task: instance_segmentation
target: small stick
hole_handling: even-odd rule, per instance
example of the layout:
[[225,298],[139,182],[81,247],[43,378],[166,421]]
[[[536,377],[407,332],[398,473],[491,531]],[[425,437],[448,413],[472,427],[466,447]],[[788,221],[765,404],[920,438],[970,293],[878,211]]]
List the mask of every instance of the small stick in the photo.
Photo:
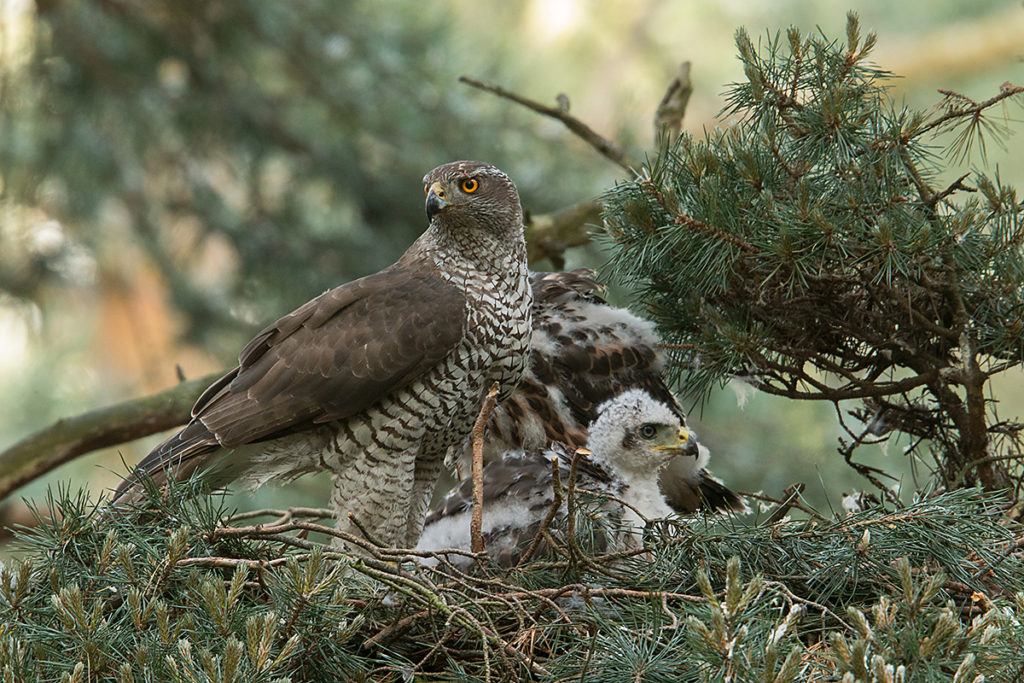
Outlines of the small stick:
[[785,489],[783,501],[779,504],[763,522],[761,526],[770,526],[782,520],[795,504],[805,487],[803,483],[798,482],[791,485]]
[[274,524],[287,522],[294,518],[310,518],[333,519],[337,516],[334,510],[325,508],[290,507],[285,510],[273,508],[240,512],[231,515],[229,521],[233,522],[265,516],[274,516],[280,518]]
[[557,457],[552,460],[552,474],[553,500],[545,517],[538,531],[535,535],[530,545],[522,556],[517,564],[517,568],[528,562],[535,552],[541,540],[547,535],[547,531],[551,522],[561,507],[562,499],[560,476],[560,462]]
[[585,448],[578,448],[574,453],[571,463],[567,488],[567,494],[566,498],[567,506],[567,519],[566,523],[567,531],[567,537],[570,547],[576,550],[575,535],[576,485],[578,468],[580,460],[586,456],[592,455],[591,451]]
[[471,520],[471,548],[474,553],[484,552],[484,542],[482,534],[483,494],[483,439],[485,428],[494,409],[499,388],[498,382],[494,382],[484,401],[472,431],[473,449],[472,467],[473,489],[473,508]]
[[784,490],[782,500],[761,493],[741,492],[737,492],[741,497],[773,503],[788,506],[782,516],[788,513],[789,508],[795,508],[804,512],[813,518],[821,522],[828,522],[829,520],[813,509],[799,501],[798,497],[791,495],[797,486],[802,484],[798,483],[792,485]]
[[667,136],[669,143],[673,143],[680,135],[683,121],[689,100],[693,91],[693,85],[690,77],[691,61],[684,61],[670,83],[656,111],[654,122],[655,144],[659,142],[662,136]]

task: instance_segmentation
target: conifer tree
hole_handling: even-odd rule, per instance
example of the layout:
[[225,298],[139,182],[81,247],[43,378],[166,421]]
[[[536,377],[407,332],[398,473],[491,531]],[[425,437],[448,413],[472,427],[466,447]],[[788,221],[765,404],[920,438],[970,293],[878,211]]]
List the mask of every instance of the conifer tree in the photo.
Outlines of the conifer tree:
[[[1020,525],[1006,519],[1004,496],[960,488],[830,519],[794,501],[810,519],[784,520],[787,503],[766,516],[665,520],[649,525],[635,549],[605,553],[586,543],[601,515],[585,495],[577,499],[572,477],[560,490],[577,513],[549,554],[507,572],[482,562],[467,574],[436,553],[386,548],[331,528],[326,511],[308,508],[232,513],[216,500],[201,495],[199,479],[152,489],[133,511],[109,515],[83,494],[59,489],[40,511],[37,528],[19,530],[22,559],[0,567],[0,681],[197,681],[446,680],[921,681],[1020,680],[1024,639],[1024,555]],[[776,41],[760,56],[742,32],[739,41],[749,80],[734,89],[730,111],[739,122],[699,142],[687,137],[665,148],[639,179],[617,187],[606,200],[618,274],[643,282],[653,313],[672,337],[678,370],[698,397],[725,377],[743,375],[771,393],[839,402],[852,398],[878,415],[870,429],[883,433],[882,421],[931,445],[946,485],[980,481],[991,488],[1014,473],[1010,457],[1020,428],[998,420],[982,392],[992,375],[1020,364],[1021,210],[1013,191],[980,174],[937,187],[938,163],[924,146],[928,133],[967,120],[967,133],[981,129],[988,107],[1022,91],[1008,86],[989,102],[972,103],[950,94],[941,112],[929,115],[895,110],[881,88],[883,74],[864,62],[874,38],[860,39],[852,16],[845,47],[789,32],[789,53]],[[364,552],[352,556],[328,545],[339,534]],[[974,463],[980,442],[993,455]]]
[[[1015,190],[981,171],[947,174],[968,158],[971,144],[1006,131],[986,115],[993,106],[1011,99],[1019,105],[1024,88],[1004,84],[997,95],[981,103],[950,91],[935,110],[923,113],[897,104],[886,90],[888,74],[868,61],[876,35],[861,36],[857,16],[851,12],[844,44],[790,30],[757,49],[742,28],[735,36],[747,80],[730,87],[725,114],[733,120],[702,137],[684,135],[662,148],[635,180],[619,185],[606,196],[605,221],[617,277],[636,286],[637,294],[670,343],[683,389],[703,398],[715,384],[740,376],[767,394],[834,403],[848,435],[839,449],[850,462],[855,448],[897,430],[910,438],[908,450],[929,454],[944,485],[1005,488],[1020,475],[1020,423],[999,418],[988,388],[992,376],[1020,365],[1024,352],[1024,214]],[[940,155],[933,136],[950,130],[954,142]],[[858,425],[844,415],[844,401],[856,401]],[[869,478],[878,472],[855,464]]]

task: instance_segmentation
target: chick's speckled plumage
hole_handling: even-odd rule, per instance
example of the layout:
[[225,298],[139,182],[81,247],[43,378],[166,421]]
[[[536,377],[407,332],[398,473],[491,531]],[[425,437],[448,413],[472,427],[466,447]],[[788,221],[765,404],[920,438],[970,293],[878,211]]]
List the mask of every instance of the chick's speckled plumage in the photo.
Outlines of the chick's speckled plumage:
[[[581,491],[610,495],[627,502],[627,507],[607,498],[601,505],[612,519],[614,543],[636,543],[635,532],[643,527],[644,520],[665,517],[673,513],[659,488],[658,477],[666,465],[677,460],[694,460],[699,457],[698,447],[674,411],[642,390],[630,390],[598,406],[598,417],[589,432],[589,454],[578,462],[576,488]],[[562,445],[545,449],[508,451],[485,467],[483,474],[484,489],[483,530],[488,554],[498,563],[507,567],[516,563],[534,538],[554,501],[552,463],[558,464],[562,486],[567,483],[574,452]],[[470,549],[469,520],[472,513],[472,481],[466,479],[429,514],[418,549],[433,551],[450,548]],[[556,535],[565,527],[566,504],[564,498],[549,530]],[[451,556],[456,563],[469,564],[464,557]]]
[[[489,461],[512,449],[539,450],[558,443],[573,449],[587,444],[587,432],[601,404],[632,388],[642,389],[670,408],[685,425],[685,415],[663,378],[664,358],[659,337],[652,322],[639,317],[627,310],[609,305],[600,295],[601,288],[592,271],[581,269],[576,271],[532,274],[534,330],[528,368],[512,397],[496,408],[488,424],[485,458]],[[746,511],[745,501],[707,472],[708,452],[704,447],[699,459],[676,459],[660,474],[660,485],[668,503],[676,512],[691,513],[698,510],[721,511]],[[468,459],[463,455],[462,470],[468,472]]]

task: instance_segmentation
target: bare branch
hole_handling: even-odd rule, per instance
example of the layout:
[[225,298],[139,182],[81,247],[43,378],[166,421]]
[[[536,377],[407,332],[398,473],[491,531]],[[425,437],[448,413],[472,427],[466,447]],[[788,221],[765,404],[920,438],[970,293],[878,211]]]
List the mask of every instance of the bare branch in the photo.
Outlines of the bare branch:
[[498,382],[494,382],[485,399],[472,430],[473,455],[472,464],[473,494],[473,505],[470,534],[472,552],[477,553],[484,551],[484,542],[482,534],[483,496],[483,445],[484,433],[491,414],[494,409],[499,388]]
[[683,121],[690,97],[693,91],[693,86],[690,77],[691,61],[684,61],[670,83],[657,109],[654,120],[654,135],[656,144],[666,135],[669,143],[674,142],[681,133]]
[[[529,251],[528,255],[531,263],[548,257],[556,270],[564,268],[564,253],[566,249],[587,244],[590,238],[588,226],[600,223],[601,203],[596,201],[584,201],[548,214],[532,215],[527,219],[526,234]],[[471,86],[513,101],[541,114],[560,120],[575,133],[609,159],[632,173],[637,166],[617,145],[599,135],[583,122],[569,115],[569,99],[563,94],[558,94],[556,107],[550,107],[508,91],[498,86],[486,84],[464,76],[459,80]],[[685,60],[673,77],[657,109],[654,119],[655,143],[666,133],[670,140],[675,140],[681,132],[682,123],[693,88],[690,76],[691,62]]]
[[568,113],[568,98],[560,98],[559,107],[550,107],[497,86],[484,83],[462,75],[460,82],[510,100],[541,114],[559,120],[571,131],[607,158],[632,174],[637,165],[618,145],[600,135],[586,124]]

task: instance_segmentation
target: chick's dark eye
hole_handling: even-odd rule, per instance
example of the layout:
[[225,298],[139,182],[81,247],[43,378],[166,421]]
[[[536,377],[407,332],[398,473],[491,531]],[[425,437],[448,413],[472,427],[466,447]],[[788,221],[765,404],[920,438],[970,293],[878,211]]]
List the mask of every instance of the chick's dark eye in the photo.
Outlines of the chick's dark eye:
[[476,191],[479,187],[479,183],[476,179],[472,178],[466,178],[462,180],[460,185],[462,190],[467,193],[472,193]]
[[646,423],[639,427],[638,432],[639,436],[644,439],[647,440],[654,438],[657,434],[657,429],[656,425],[650,423]]

